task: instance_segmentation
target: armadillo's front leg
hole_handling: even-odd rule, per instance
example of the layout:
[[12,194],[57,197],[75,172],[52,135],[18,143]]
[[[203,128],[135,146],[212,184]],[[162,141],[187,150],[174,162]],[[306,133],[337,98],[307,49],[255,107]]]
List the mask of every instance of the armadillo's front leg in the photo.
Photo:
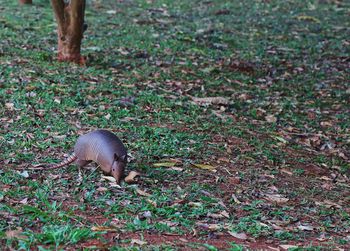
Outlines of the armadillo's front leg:
[[78,158],[75,162],[75,164],[79,166],[80,168],[84,167],[92,161],[90,160],[83,160]]

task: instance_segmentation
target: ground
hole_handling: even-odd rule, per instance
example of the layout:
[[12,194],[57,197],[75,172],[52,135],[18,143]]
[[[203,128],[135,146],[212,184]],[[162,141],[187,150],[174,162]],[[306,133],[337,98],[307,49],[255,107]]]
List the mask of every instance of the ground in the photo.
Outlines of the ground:
[[[349,2],[336,0],[272,1],[208,1],[162,0],[88,1],[86,15],[87,28],[81,50],[87,61],[85,66],[56,62],[56,25],[48,1],[38,0],[31,6],[19,6],[17,2],[0,0],[0,123],[0,244],[4,249],[47,250],[105,249],[116,250],[287,250],[350,250],[350,130],[350,85],[350,35]],[[127,146],[131,157],[126,172],[136,171],[141,174],[132,184],[122,183],[119,188],[93,164],[86,170],[79,170],[75,165],[55,170],[35,169],[39,163],[56,163],[69,155],[78,136],[96,128],[105,128],[117,134]]]

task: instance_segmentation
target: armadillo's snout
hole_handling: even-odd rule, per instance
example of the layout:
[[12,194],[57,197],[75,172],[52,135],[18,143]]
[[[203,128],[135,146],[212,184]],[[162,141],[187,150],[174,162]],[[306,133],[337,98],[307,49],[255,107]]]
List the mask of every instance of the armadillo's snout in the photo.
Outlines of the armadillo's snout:
[[120,184],[121,181],[124,175],[124,171],[125,167],[124,165],[120,165],[120,163],[116,162],[114,162],[112,167],[112,171],[111,172],[113,177],[115,178],[117,183]]

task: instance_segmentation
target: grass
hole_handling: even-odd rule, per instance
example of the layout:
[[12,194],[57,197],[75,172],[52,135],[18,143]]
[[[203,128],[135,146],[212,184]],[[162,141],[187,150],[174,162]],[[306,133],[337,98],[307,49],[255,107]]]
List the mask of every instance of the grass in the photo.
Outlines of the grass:
[[[350,149],[349,86],[349,3],[335,1],[175,1],[90,1],[87,7],[86,20],[89,26],[82,43],[82,52],[88,59],[85,67],[55,62],[56,39],[55,24],[49,2],[37,0],[32,6],[19,6],[16,1],[9,3],[0,1],[0,68],[0,168],[0,245],[9,249],[63,250],[68,248],[126,250],[226,249],[235,250],[267,248],[287,244],[298,246],[299,250],[324,250],[328,248],[348,248],[350,219],[348,186]],[[136,170],[142,173],[139,183],[115,188],[102,178],[99,170],[83,170],[81,175],[75,166],[53,171],[35,171],[27,168],[33,164],[57,162],[70,152],[78,135],[97,128],[113,130],[124,142],[133,158],[126,171]],[[228,103],[200,105],[194,98],[224,97]],[[154,163],[168,162],[175,159],[177,168],[153,167]],[[215,167],[215,172],[197,168],[192,164],[208,164]],[[235,238],[231,232],[245,233],[248,239]]]

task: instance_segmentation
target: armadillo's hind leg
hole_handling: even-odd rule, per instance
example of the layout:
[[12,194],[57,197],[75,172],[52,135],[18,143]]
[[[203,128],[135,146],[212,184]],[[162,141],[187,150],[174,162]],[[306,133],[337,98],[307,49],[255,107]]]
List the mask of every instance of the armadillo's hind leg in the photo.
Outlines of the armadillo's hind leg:
[[83,160],[78,158],[75,162],[77,166],[81,167],[80,168],[84,167],[92,161],[90,160]]
[[75,164],[79,167],[78,170],[78,175],[77,184],[79,185],[81,184],[83,180],[82,169],[84,167],[92,161],[84,160],[78,158],[75,160]]

